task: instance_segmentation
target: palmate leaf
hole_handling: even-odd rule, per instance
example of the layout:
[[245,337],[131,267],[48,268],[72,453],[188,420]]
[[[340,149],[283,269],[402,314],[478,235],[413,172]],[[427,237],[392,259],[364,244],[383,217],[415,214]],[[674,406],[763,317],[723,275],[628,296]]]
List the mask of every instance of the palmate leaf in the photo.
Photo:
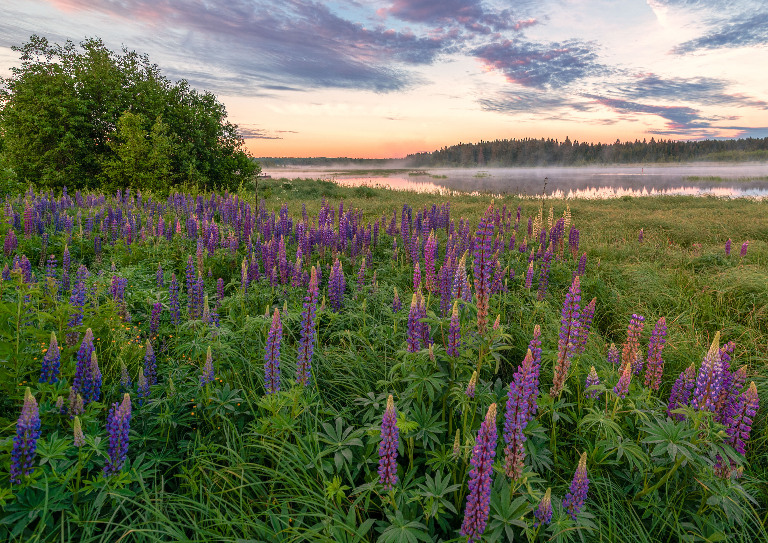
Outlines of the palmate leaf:
[[379,543],[417,543],[418,541],[431,542],[432,540],[425,525],[417,520],[409,520],[404,518],[402,510],[397,510],[394,515],[387,514],[388,523],[379,523],[384,525],[383,530],[377,541]]
[[446,423],[439,421],[441,415],[439,412],[433,413],[431,404],[418,404],[412,410],[411,415],[414,422],[418,425],[416,431],[412,437],[417,440],[421,440],[423,448],[432,450],[435,446],[441,442],[441,437],[444,433]]
[[321,458],[332,454],[337,472],[342,470],[343,466],[352,462],[354,454],[353,447],[362,447],[363,443],[360,437],[363,433],[362,429],[355,430],[354,426],[344,427],[344,422],[342,418],[337,417],[332,425],[329,423],[322,423],[323,431],[318,432],[318,439],[327,446],[322,449]]
[[584,431],[592,430],[594,427],[598,427],[598,431],[602,431],[604,436],[609,440],[615,439],[622,434],[620,426],[602,411],[591,407],[588,414],[582,418],[578,427]]
[[617,464],[624,458],[629,462],[631,466],[641,471],[650,461],[647,455],[638,444],[631,440],[625,439],[620,435],[614,439],[603,440],[597,443],[598,448],[604,455],[601,463],[612,463],[606,460],[615,452]]
[[526,498],[521,496],[511,501],[510,494],[511,484],[503,477],[497,477],[491,497],[491,504],[489,520],[484,536],[487,541],[515,541],[515,532],[514,527],[525,529],[528,523],[522,518],[532,507]]
[[699,458],[698,452],[699,448],[692,442],[696,439],[698,431],[682,423],[677,423],[671,420],[656,420],[652,422],[647,422],[643,428],[647,435],[643,442],[653,446],[650,456],[655,457],[667,455],[672,463],[681,455],[689,462]]
[[419,490],[418,496],[421,500],[424,511],[425,518],[438,518],[445,514],[446,510],[456,515],[456,509],[451,501],[446,496],[451,494],[462,486],[459,484],[450,484],[451,478],[449,474],[444,476],[438,471],[433,478],[430,474],[426,475],[424,484],[418,484]]

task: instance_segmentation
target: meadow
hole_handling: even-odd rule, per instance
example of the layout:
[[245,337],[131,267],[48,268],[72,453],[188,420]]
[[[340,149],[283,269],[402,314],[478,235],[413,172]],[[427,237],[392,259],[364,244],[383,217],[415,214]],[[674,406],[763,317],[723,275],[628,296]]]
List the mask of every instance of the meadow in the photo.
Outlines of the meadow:
[[591,201],[410,193],[308,180],[261,180],[256,192],[149,195],[26,191],[1,203],[0,231],[3,247],[0,303],[0,541],[375,542],[502,541],[671,542],[768,540],[768,445],[765,402],[768,392],[768,226],[765,201],[683,197],[627,198]]

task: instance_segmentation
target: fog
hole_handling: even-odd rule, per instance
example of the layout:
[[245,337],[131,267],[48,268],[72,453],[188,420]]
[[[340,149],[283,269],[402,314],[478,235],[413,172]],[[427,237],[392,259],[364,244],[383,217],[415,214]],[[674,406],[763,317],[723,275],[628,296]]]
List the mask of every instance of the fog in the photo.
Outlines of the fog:
[[663,194],[710,195],[725,197],[768,197],[768,163],[734,164],[715,163],[710,164],[653,165],[632,165],[593,167],[480,168],[431,168],[407,170],[383,169],[352,167],[297,168],[287,167],[266,169],[265,173],[277,178],[315,178],[333,180],[344,185],[387,186],[394,189],[427,192],[459,191],[464,192],[486,192],[496,194],[516,194],[533,197],[545,194],[550,197],[608,198],[627,195],[634,196]]

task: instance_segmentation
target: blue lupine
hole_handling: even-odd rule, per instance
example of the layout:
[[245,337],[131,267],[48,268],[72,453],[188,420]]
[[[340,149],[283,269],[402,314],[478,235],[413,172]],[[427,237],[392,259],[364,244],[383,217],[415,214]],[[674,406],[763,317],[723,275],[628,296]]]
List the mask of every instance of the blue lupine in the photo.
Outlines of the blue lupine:
[[129,394],[125,393],[121,403],[113,403],[109,413],[107,421],[108,445],[108,458],[103,470],[104,477],[107,477],[119,473],[122,469],[127,458],[131,415],[131,402]]
[[671,391],[669,402],[668,401],[667,415],[676,420],[681,421],[685,419],[684,415],[672,412],[689,404],[692,391],[695,384],[695,368],[693,362],[688,368],[681,373],[675,382]]
[[453,305],[450,322],[448,344],[446,350],[448,355],[455,358],[459,356],[459,350],[461,343],[461,328],[458,311],[458,300],[456,300]]
[[563,506],[574,521],[577,515],[583,507],[587,496],[589,485],[589,480],[587,476],[586,462],[587,458],[586,451],[581,456],[568,493],[563,501]]
[[590,371],[586,379],[585,386],[585,397],[590,398],[596,398],[600,396],[600,392],[594,388],[600,384],[599,378],[594,367],[595,366],[591,366]]
[[408,317],[407,330],[407,348],[408,352],[418,352],[421,348],[421,335],[420,333],[421,329],[419,320],[419,303],[418,294],[414,292],[411,303]]
[[580,286],[580,279],[577,275],[566,295],[561,314],[561,325],[558,344],[558,354],[554,369],[553,384],[549,394],[553,397],[559,396],[564,386],[570,367],[572,359],[579,341],[581,291]]
[[213,364],[211,347],[209,346],[207,350],[206,356],[206,360],[202,369],[200,377],[200,385],[203,386],[207,384],[213,384],[215,381],[215,373]]
[[282,338],[282,324],[279,312],[275,307],[271,326],[268,337],[265,355],[265,387],[267,394],[275,393],[280,391],[280,350]]
[[504,427],[505,453],[505,471],[508,477],[516,479],[521,476],[525,456],[524,445],[526,438],[523,432],[532,416],[530,399],[534,394],[536,383],[533,354],[529,349],[523,361],[515,373],[509,386]]
[[386,408],[382,420],[380,436],[379,455],[379,482],[384,486],[384,490],[391,490],[398,480],[397,471],[397,451],[399,443],[399,431],[397,425],[397,417],[394,405],[393,396],[389,395],[387,401]]
[[11,454],[10,479],[11,484],[20,484],[22,476],[30,475],[36,452],[37,442],[41,433],[40,427],[41,423],[37,403],[28,386],[25,390],[24,402],[21,413],[16,425],[16,433]]
[[58,381],[61,354],[59,349],[55,332],[52,331],[49,346],[43,358],[43,361],[39,383],[54,383]]
[[497,436],[496,419],[496,404],[492,403],[489,407],[487,414],[481,425],[472,453],[470,463],[472,467],[469,476],[467,499],[465,514],[461,529],[461,534],[468,537],[468,543],[479,540],[484,532],[490,512],[490,502],[492,482],[493,464],[496,451]]
[[722,372],[721,359],[719,345],[719,332],[717,332],[708,352],[703,361],[696,379],[696,385],[691,402],[692,407],[697,410],[715,412],[722,384]]
[[337,312],[340,311],[343,305],[344,292],[346,287],[346,282],[341,264],[338,258],[337,258],[334,263],[329,276],[329,296],[332,309]]
[[551,488],[547,488],[545,494],[534,513],[535,520],[533,527],[536,528],[542,525],[550,524],[553,512],[551,501]]

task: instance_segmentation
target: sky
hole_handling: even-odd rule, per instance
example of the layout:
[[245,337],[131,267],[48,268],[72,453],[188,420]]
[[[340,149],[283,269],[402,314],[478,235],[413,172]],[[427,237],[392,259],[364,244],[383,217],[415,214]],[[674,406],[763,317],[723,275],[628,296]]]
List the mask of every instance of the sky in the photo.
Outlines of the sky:
[[170,79],[187,79],[194,88],[213,92],[226,107],[230,120],[238,125],[250,152],[256,157],[304,156],[390,158],[461,143],[516,138],[549,138],[574,141],[607,142],[656,138],[682,140],[768,136],[768,0],[335,0],[323,2],[301,0],[1,0],[0,5],[0,76],[7,76],[20,61],[10,46],[23,44],[34,33],[60,43],[98,37],[116,51],[123,47],[146,54]]

